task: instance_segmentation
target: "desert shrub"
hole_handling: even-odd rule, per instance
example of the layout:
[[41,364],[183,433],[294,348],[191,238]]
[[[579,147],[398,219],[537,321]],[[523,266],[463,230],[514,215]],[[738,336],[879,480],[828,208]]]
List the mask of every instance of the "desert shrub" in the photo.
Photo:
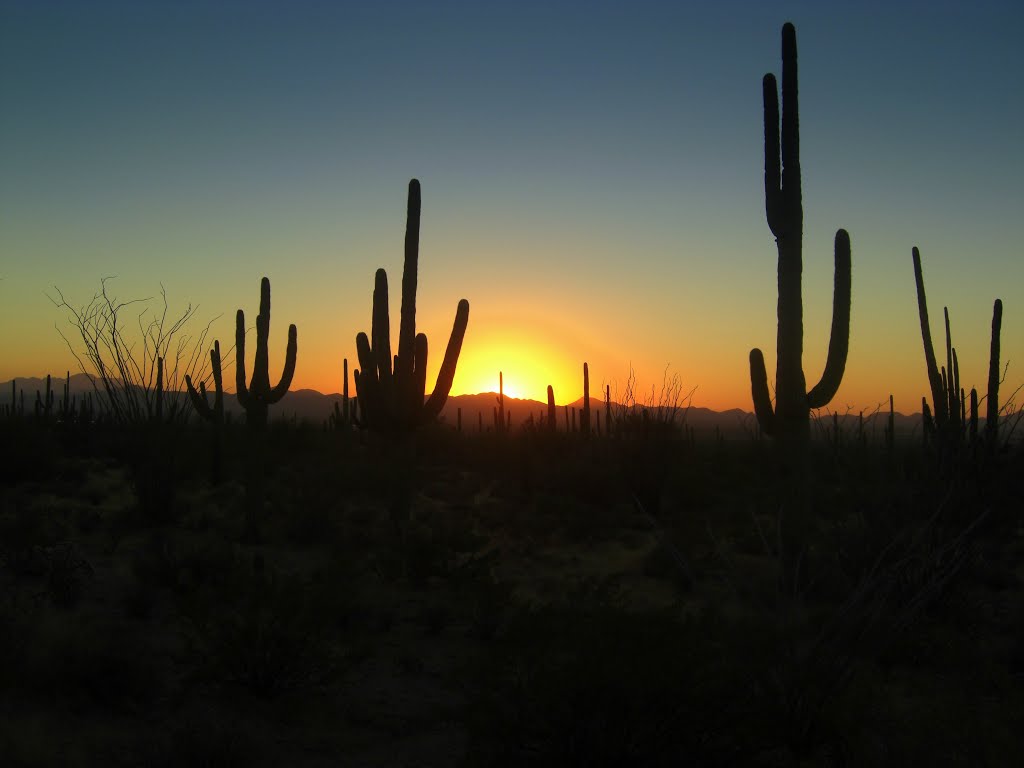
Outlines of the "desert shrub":
[[185,713],[160,729],[160,734],[147,734],[124,761],[125,766],[145,765],[149,768],[176,768],[180,766],[194,766],[206,768],[255,768],[279,764],[268,739],[255,727],[238,721],[233,715],[208,708],[199,708]]
[[95,575],[92,567],[79,547],[72,542],[62,542],[44,551],[47,564],[45,582],[45,590],[52,604],[60,608],[67,609],[77,606],[87,585],[94,579]]
[[148,708],[162,695],[167,686],[165,674],[149,641],[142,635],[127,628],[95,621],[42,615],[30,630],[31,643],[25,647],[18,674],[18,687],[23,696],[91,711],[126,712]]
[[748,695],[746,658],[729,655],[723,645],[725,638],[716,619],[686,623],[665,614],[635,614],[612,608],[583,608],[561,605],[521,614],[496,643],[495,653],[487,663],[470,715],[470,765],[651,766],[689,764],[713,766],[743,764],[757,752],[759,738],[744,710]]
[[319,685],[330,681],[336,670],[338,658],[327,629],[331,618],[324,610],[321,594],[312,588],[309,582],[296,576],[277,572],[265,566],[261,556],[256,556],[251,564],[242,559],[237,559],[221,585],[202,590],[181,606],[187,650],[185,655],[197,681],[239,687],[258,696],[273,696],[287,689]]
[[175,532],[154,531],[131,553],[131,572],[138,587],[147,591],[168,590],[179,596],[188,595],[205,586],[216,584],[230,571],[234,550],[228,543],[212,535],[182,535]]

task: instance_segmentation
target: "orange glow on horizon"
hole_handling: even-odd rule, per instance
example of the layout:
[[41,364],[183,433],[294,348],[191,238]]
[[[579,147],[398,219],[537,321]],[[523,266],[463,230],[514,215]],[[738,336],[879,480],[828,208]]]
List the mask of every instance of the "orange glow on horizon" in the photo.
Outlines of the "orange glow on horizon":
[[[499,372],[503,377],[504,393],[506,397],[547,402],[547,385],[553,386],[556,402],[561,404],[577,400],[583,393],[582,360],[577,374],[568,352],[547,341],[532,338],[524,332],[513,329],[487,330],[475,338],[472,346],[463,347],[451,393],[453,395],[474,394],[499,391]],[[596,385],[591,379],[592,397]],[[428,378],[435,375],[430,371]]]

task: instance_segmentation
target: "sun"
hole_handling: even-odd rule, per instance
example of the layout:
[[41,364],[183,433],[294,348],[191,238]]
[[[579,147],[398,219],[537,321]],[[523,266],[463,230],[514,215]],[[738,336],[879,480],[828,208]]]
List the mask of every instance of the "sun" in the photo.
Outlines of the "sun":
[[505,397],[546,402],[548,384],[553,385],[557,403],[569,402],[578,398],[582,391],[582,373],[575,374],[570,356],[561,349],[553,349],[550,343],[524,332],[504,330],[475,338],[473,347],[465,350],[459,362],[451,394],[473,394],[499,391],[499,372],[503,379],[503,389]]

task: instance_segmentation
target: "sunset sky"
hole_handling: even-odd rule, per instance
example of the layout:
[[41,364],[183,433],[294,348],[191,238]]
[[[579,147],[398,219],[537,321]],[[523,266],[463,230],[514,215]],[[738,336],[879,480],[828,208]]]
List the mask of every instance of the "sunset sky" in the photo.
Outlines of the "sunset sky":
[[255,321],[262,275],[272,280],[271,378],[279,377],[289,322],[298,325],[299,356],[293,387],[339,392],[343,357],[355,368],[355,335],[369,329],[374,270],[388,269],[396,339],[407,183],[418,177],[423,189],[418,325],[431,339],[430,389],[461,297],[470,300],[470,320],[452,394],[494,390],[502,369],[507,395],[543,399],[549,382],[561,404],[582,395],[582,362],[590,364],[592,389],[624,386],[631,364],[643,389],[659,383],[667,365],[695,390],[694,405],[751,410],[748,352],[761,346],[774,379],[776,318],[776,248],[764,214],[761,77],[781,72],[780,27],[792,20],[799,43],[804,225],[805,372],[810,387],[822,374],[831,317],[834,232],[842,226],[852,235],[853,291],[850,355],[834,409],[871,409],[894,393],[898,411],[916,411],[927,389],[910,249],[921,248],[934,333],[940,343],[942,306],[949,305],[964,385],[985,387],[993,299],[1004,300],[1002,347],[1009,389],[1024,382],[1024,45],[1024,3],[920,2],[578,2],[189,2],[0,0],[0,379],[63,373],[76,365],[54,325],[68,327],[48,297],[57,286],[72,304],[87,304],[104,276],[121,299],[151,296],[165,285],[173,314],[191,302],[224,345],[233,343],[235,309]]

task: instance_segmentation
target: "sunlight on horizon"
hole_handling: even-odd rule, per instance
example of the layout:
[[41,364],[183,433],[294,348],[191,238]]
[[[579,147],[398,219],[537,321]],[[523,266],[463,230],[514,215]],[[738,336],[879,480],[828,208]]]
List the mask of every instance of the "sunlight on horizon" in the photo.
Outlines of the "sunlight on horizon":
[[499,372],[503,375],[505,396],[547,402],[547,385],[553,386],[556,402],[560,404],[577,400],[582,394],[582,360],[578,363],[579,373],[574,372],[577,367],[567,354],[546,340],[532,338],[522,329],[500,328],[495,330],[481,329],[473,344],[463,347],[451,395],[497,392],[499,388]]

